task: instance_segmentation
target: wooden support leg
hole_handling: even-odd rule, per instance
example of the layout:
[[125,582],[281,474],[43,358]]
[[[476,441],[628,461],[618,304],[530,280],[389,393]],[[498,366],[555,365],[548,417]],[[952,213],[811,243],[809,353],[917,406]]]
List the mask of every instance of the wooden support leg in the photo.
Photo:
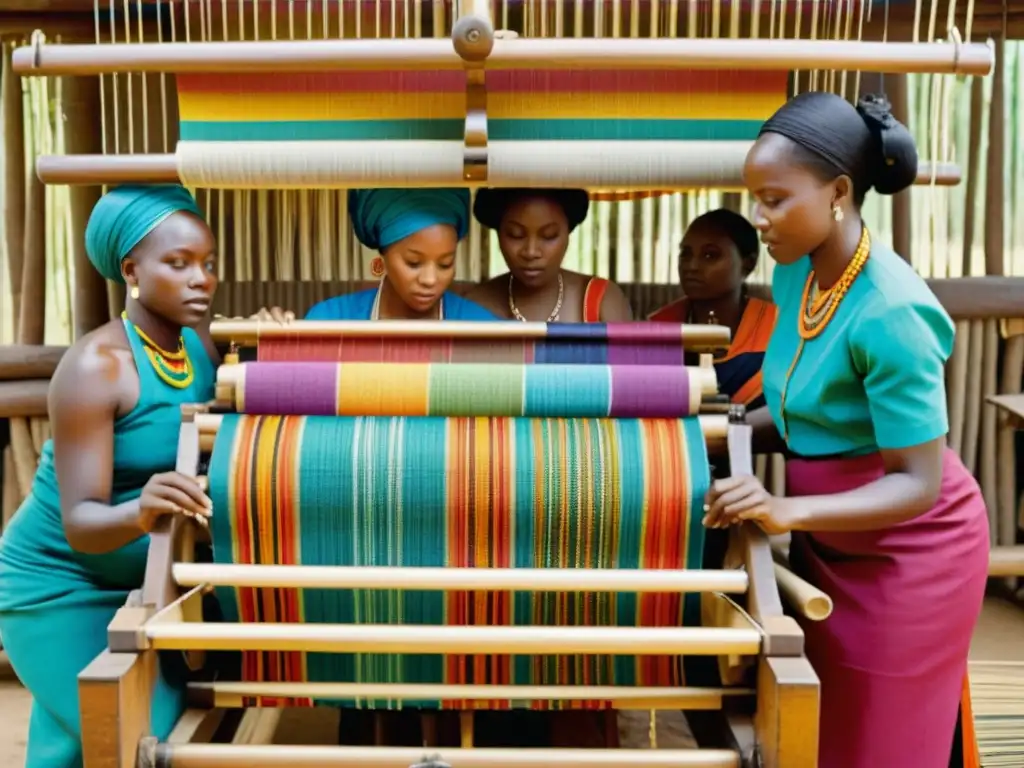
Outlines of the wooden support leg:
[[79,696],[84,768],[135,768],[140,740],[150,733],[150,706],[154,682],[157,672],[157,656],[152,650],[139,653],[114,653],[105,650],[79,674]]
[[755,724],[762,765],[766,768],[816,768],[818,751],[820,688],[819,680],[807,659],[802,657],[762,657],[759,664],[757,694],[758,700]]

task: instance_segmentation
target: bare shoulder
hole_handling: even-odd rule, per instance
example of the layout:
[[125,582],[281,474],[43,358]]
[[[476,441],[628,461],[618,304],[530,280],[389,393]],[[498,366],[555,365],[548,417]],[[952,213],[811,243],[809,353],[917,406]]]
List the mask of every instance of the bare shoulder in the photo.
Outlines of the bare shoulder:
[[72,345],[63,356],[54,373],[51,383],[49,395],[50,411],[69,405],[80,407],[84,405],[101,406],[120,403],[127,393],[126,382],[135,373],[132,353],[120,321],[111,321],[86,335]]

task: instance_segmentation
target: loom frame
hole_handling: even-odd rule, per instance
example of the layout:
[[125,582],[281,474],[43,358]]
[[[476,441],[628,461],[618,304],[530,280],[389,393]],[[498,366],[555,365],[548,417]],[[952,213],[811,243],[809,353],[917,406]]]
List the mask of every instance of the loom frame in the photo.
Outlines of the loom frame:
[[[704,592],[702,627],[689,629],[689,647],[702,654],[730,651],[718,657],[724,688],[623,689],[615,695],[620,709],[685,709],[700,748],[696,750],[509,750],[472,748],[472,715],[461,714],[462,748],[441,751],[451,765],[463,768],[516,768],[529,765],[574,766],[629,763],[640,768],[664,765],[718,767],[810,768],[816,765],[819,687],[816,675],[803,654],[803,634],[794,619],[784,614],[768,537],[750,522],[731,530],[730,553],[746,575],[747,611],[740,608],[724,592],[742,592],[744,578],[729,570],[690,572],[694,587],[719,588],[720,592]],[[186,574],[195,544],[209,533],[191,520],[174,516],[152,532],[143,589],[133,592],[108,627],[108,647],[79,676],[85,768],[183,768],[208,766],[393,765],[418,762],[422,750],[387,747],[275,747],[269,743],[280,710],[249,707],[238,720],[232,708],[265,684],[190,684],[188,706],[167,742],[159,745],[149,734],[149,705],[161,646],[185,651],[190,668],[197,671],[205,660],[200,645],[187,639],[188,629],[202,622],[201,596],[213,587],[208,581],[188,587],[175,581],[175,567]],[[179,436],[177,470],[197,477],[204,451],[203,429],[210,430],[216,404],[184,406]],[[740,413],[734,409],[727,431],[732,465],[746,467],[751,460],[749,427],[735,423]],[[756,666],[756,688],[738,685],[751,658]],[[424,696],[420,688],[398,685],[388,692],[399,697]],[[714,647],[696,637],[716,632],[733,645]],[[493,688],[472,685],[467,698],[495,697]],[[713,433],[721,434],[724,415],[703,417]],[[524,689],[519,695],[554,698],[564,692],[554,689],[545,692]],[[211,744],[216,733],[233,730],[232,744]],[[309,684],[290,684],[309,693]],[[666,581],[652,591],[674,586]],[[559,587],[557,576],[547,588]]]

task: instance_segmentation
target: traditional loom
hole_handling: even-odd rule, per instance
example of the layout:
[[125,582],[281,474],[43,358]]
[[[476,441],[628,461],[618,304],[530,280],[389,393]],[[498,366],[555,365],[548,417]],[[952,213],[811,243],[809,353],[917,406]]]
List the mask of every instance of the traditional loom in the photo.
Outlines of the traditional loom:
[[[727,448],[733,471],[751,471],[749,432],[739,413],[716,413],[714,368],[682,366],[683,350],[716,348],[728,340],[728,329],[715,326],[304,322],[283,326],[221,320],[213,326],[214,339],[232,348],[218,372],[217,401],[185,410],[177,470],[202,477],[214,504],[211,563],[195,561],[204,530],[180,519],[152,536],[145,586],[109,627],[109,649],[80,675],[86,765],[135,765],[179,768],[237,765],[409,766],[435,751],[452,767],[595,764],[812,767],[816,761],[817,680],[802,653],[802,632],[782,611],[767,538],[751,525],[735,528],[726,569],[702,570],[702,505],[709,481],[708,448]],[[700,748],[631,750],[473,748],[473,710],[523,708],[542,709],[690,710]],[[209,744],[226,707],[270,708],[313,704],[376,709],[415,708],[422,712],[423,748]],[[158,652],[184,651],[196,667],[204,651],[242,651],[240,679],[190,684],[191,706],[166,744],[148,738],[146,695]],[[460,711],[460,747],[436,743],[436,711]],[[710,663],[725,684],[715,687],[691,685],[685,660]],[[204,621],[202,599],[214,590],[224,621]]]
[[[219,373],[218,401],[186,412],[180,434],[179,471],[203,477],[215,504],[212,563],[196,558],[206,533],[180,519],[153,534],[146,583],[109,627],[109,649],[82,673],[80,690],[86,766],[411,765],[436,749],[451,766],[813,766],[817,758],[817,680],[803,655],[801,630],[781,612],[780,589],[808,619],[828,615],[828,601],[773,562],[765,537],[749,524],[734,530],[724,569],[702,569],[700,505],[708,480],[707,448],[727,445],[733,472],[751,472],[747,428],[710,396],[716,387],[709,369],[683,367],[682,344],[705,349],[728,341],[723,328],[600,326],[336,324],[298,323],[285,329],[224,321],[213,328],[219,342],[236,346]],[[741,163],[760,122],[795,89],[797,71],[806,89],[820,69],[837,91],[837,71],[852,72],[988,74],[992,49],[959,38],[927,43],[699,38],[693,17],[689,38],[581,38],[583,3],[577,4],[576,38],[523,38],[494,32],[490,2],[463,2],[450,39],[214,41],[212,17],[202,17],[202,42],[51,45],[40,35],[13,55],[13,69],[23,75],[111,75],[133,73],[176,74],[180,136],[164,153],[40,156],[36,173],[48,184],[179,181],[217,192],[258,190],[253,211],[235,197],[234,217],[267,225],[265,190],[330,190],[350,186],[582,186],[599,199],[667,190],[740,188]],[[699,750],[518,750],[474,748],[473,710],[510,708],[687,710]],[[245,706],[256,712],[312,703],[421,712],[423,748],[244,745],[225,710]],[[182,651],[197,669],[206,651],[241,651],[239,679],[192,683],[191,704],[166,744],[151,738],[146,701],[158,653]],[[435,712],[459,711],[460,747],[436,743]],[[957,168],[923,163],[919,184],[957,184]],[[204,621],[202,597],[213,590],[225,621]],[[701,684],[709,664],[720,685]],[[470,375],[494,388],[467,386]]]

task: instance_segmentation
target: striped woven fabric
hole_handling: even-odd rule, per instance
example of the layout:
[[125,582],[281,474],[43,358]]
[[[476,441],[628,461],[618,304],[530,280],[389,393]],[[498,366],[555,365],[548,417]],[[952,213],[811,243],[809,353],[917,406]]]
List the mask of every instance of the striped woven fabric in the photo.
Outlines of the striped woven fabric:
[[303,363],[257,362],[240,364],[236,372],[235,401],[237,412],[270,415],[411,416],[631,417],[681,417],[697,414],[701,401],[701,371],[677,366],[651,366],[377,363]]
[[[604,70],[488,70],[488,140],[754,140],[761,124],[786,101],[788,74],[783,71],[696,70],[632,71]],[[370,71],[362,72],[224,74],[184,73],[177,75],[181,141],[464,140],[466,75],[459,71]]]
[[257,347],[258,360],[288,362],[353,362],[557,364],[644,365],[682,366],[684,362],[684,336],[686,326],[675,323],[627,322],[623,323],[547,323],[544,337],[531,338],[527,335],[505,338],[483,338],[410,335],[406,337],[343,336],[302,336],[298,333],[260,338]]
[[[699,511],[710,480],[706,450],[698,420],[318,417],[226,415],[218,433],[209,470],[214,560],[223,563],[264,564],[498,567],[700,568],[704,536]],[[673,626],[700,624],[700,595],[469,593],[221,588],[218,595],[227,621],[510,625]],[[291,652],[243,653],[243,680],[254,681],[683,685],[680,659],[668,657],[540,657],[341,654]],[[424,707],[472,708],[471,702],[411,702]],[[536,707],[604,707],[600,702],[556,702]],[[478,706],[504,708],[521,704],[496,700]],[[386,707],[389,702],[331,702]]]

